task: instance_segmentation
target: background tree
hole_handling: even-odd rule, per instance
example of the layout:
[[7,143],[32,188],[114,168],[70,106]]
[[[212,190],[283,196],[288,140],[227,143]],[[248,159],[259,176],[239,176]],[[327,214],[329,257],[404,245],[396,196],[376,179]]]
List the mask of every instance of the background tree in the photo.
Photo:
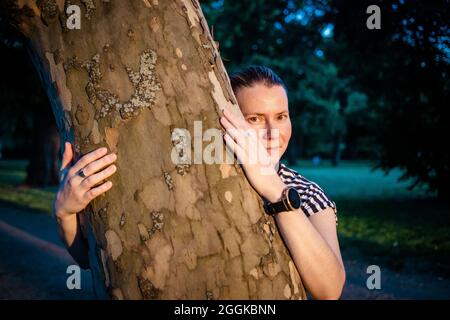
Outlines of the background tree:
[[[334,8],[326,18],[334,23],[336,45],[330,55],[334,63],[340,66],[340,71],[343,76],[351,75],[353,86],[367,94],[369,108],[377,114],[373,134],[376,139],[378,167],[388,171],[394,168],[402,168],[405,172],[403,178],[413,178],[412,186],[425,185],[437,192],[442,199],[449,199],[449,149],[442,146],[442,138],[446,135],[448,118],[449,84],[450,40],[448,1],[433,1],[421,2],[401,0],[397,1],[361,1],[357,2],[335,1],[331,4]],[[369,30],[363,27],[368,16],[364,10],[371,4],[376,4],[380,6],[382,14],[382,25],[380,30]]]
[[[370,159],[376,161],[378,167],[387,171],[400,167],[405,173],[403,179],[412,179],[412,186],[426,186],[432,191],[437,191],[442,199],[448,199],[449,181],[449,150],[441,145],[448,119],[450,43],[448,0],[420,1],[279,1],[275,3],[262,1],[223,1],[209,0],[203,4],[210,23],[215,26],[215,34],[229,69],[252,63],[262,63],[273,67],[287,83],[294,127],[294,134],[286,158],[292,162],[299,158],[317,155],[331,159],[338,165],[341,154],[347,159]],[[381,8],[381,30],[369,30],[366,26],[367,8],[374,4]]]
[[[329,60],[324,54],[323,48],[329,46],[332,40],[332,29],[325,19],[325,13],[332,9],[327,1],[277,1],[276,3],[264,1],[206,1],[202,3],[208,20],[214,26],[215,34],[229,70],[234,70],[246,64],[261,64],[270,66],[280,74],[287,85],[294,131],[290,145],[284,158],[291,163],[295,163],[300,157],[307,158],[315,156],[332,159],[334,164],[338,165],[343,149],[347,124],[344,111],[347,96],[352,90],[347,80],[339,75],[338,67]],[[358,145],[353,145],[352,149],[357,149]],[[246,12],[243,18],[241,12]]]
[[49,103],[38,77],[25,49],[21,35],[15,30],[0,15],[0,50],[1,54],[0,65],[2,72],[0,79],[0,100],[2,104],[0,111],[0,154],[4,157],[9,158],[13,157],[21,159],[25,158],[29,160],[25,182],[27,185],[38,186],[56,185],[58,181],[59,155],[59,140],[55,122]]

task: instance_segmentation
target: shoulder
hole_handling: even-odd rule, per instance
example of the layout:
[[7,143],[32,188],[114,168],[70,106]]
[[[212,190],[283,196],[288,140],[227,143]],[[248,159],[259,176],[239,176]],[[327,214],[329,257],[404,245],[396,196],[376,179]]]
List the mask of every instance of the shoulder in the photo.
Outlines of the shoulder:
[[[335,203],[328,197],[323,189],[316,183],[306,178],[294,170],[281,163],[279,164],[278,174],[283,181],[287,186],[295,188],[298,192],[302,201],[301,208],[308,217],[327,208],[332,208],[336,215],[337,211]],[[337,215],[336,216],[336,222],[337,220]]]

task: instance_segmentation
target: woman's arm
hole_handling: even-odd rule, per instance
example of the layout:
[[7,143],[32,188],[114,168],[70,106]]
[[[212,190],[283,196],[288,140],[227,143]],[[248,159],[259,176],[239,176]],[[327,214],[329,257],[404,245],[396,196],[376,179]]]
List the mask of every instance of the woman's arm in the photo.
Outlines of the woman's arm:
[[[319,299],[338,299],[341,294],[345,280],[345,271],[339,249],[334,213],[331,209],[326,209],[313,215],[309,220],[299,208],[298,210],[289,212],[279,212],[275,217],[278,227],[306,287],[313,297]],[[248,181],[259,194],[272,203],[279,201],[286,186],[276,172],[271,161],[267,161],[270,157],[261,145],[257,135],[246,134],[251,128],[246,121],[237,117],[225,110],[224,117],[220,117],[220,123],[228,131],[224,136],[226,144],[241,162]],[[260,157],[256,163],[251,161],[249,146],[259,145]]]
[[54,210],[54,216],[56,220],[58,227],[58,233],[61,240],[64,244],[73,258],[78,264],[81,268],[85,269],[89,269],[88,248],[87,241],[83,236],[81,232],[80,223],[79,225],[77,214],[64,215]]
[[294,262],[307,289],[315,299],[338,299],[341,295],[345,280],[345,270],[340,252],[336,229],[335,215],[331,207],[316,213],[309,218],[299,209],[295,211],[278,213],[275,218],[281,234],[290,252]]
[[[60,185],[55,197],[53,204],[53,213],[58,225],[58,232],[61,239],[76,262],[83,268],[89,268],[88,253],[88,247],[86,239],[83,237],[78,219],[81,212],[92,200],[107,191],[112,187],[112,181],[102,182],[116,172],[116,166],[112,164],[118,157],[114,154],[106,155],[108,149],[104,148],[100,148],[85,155],[73,164],[73,153],[71,144],[66,141],[60,173]],[[84,175],[79,175],[81,169]]]
[[[345,270],[341,255],[337,236],[335,214],[332,208],[327,208],[316,213],[308,218],[300,208],[294,211],[282,212],[275,214],[275,219],[282,237],[286,244],[305,286],[311,295],[316,299],[339,299],[345,282]],[[282,192],[286,186],[281,180],[278,176],[272,184],[272,191],[266,194],[267,199],[271,202],[277,202],[281,197]]]

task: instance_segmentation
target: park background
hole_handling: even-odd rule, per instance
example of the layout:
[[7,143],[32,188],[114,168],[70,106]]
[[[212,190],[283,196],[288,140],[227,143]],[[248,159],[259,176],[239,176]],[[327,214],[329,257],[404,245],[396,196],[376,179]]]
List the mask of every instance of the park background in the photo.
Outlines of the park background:
[[[449,149],[445,138],[448,127],[450,40],[448,1],[317,1],[209,0],[200,3],[229,73],[251,63],[272,67],[287,84],[293,131],[293,136],[283,161],[307,178],[317,182],[337,205],[339,222],[338,229],[342,252],[347,270],[347,284],[342,297],[358,299],[450,298],[449,181]],[[60,153],[59,139],[50,105],[20,37],[0,19],[0,257],[0,298],[92,298],[92,293],[87,285],[83,292],[69,292],[65,286],[65,267],[70,259],[57,249],[61,246],[50,214],[52,201],[57,188]],[[379,265],[382,273],[382,289],[370,291],[366,286],[366,268],[371,265]],[[365,24],[369,16],[365,9],[375,3],[381,10],[381,29],[369,30]],[[52,252],[53,258],[45,258],[47,251]],[[55,268],[61,271],[54,277]]]

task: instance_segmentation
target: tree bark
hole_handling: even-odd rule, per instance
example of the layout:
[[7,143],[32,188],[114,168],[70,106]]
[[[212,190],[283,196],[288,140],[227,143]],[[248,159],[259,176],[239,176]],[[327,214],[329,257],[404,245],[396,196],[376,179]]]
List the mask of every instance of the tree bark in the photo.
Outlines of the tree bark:
[[[82,217],[83,232],[89,241],[91,269],[93,273],[96,292],[100,298],[133,299],[302,299],[306,297],[299,275],[279,234],[273,219],[264,214],[261,199],[248,183],[238,164],[209,164],[175,165],[171,160],[172,147],[179,142],[171,139],[175,128],[187,128],[194,137],[193,121],[202,121],[203,128],[221,128],[217,120],[221,110],[226,108],[240,114],[216,45],[211,36],[197,0],[175,0],[169,1],[147,0],[100,1],[10,0],[7,5],[19,28],[29,40],[31,55],[51,100],[61,137],[74,143],[77,157],[103,145],[118,155],[117,172],[112,179],[114,187],[103,196],[93,201]],[[81,30],[69,30],[65,27],[66,19],[65,8],[70,4],[78,4],[82,10]]]

